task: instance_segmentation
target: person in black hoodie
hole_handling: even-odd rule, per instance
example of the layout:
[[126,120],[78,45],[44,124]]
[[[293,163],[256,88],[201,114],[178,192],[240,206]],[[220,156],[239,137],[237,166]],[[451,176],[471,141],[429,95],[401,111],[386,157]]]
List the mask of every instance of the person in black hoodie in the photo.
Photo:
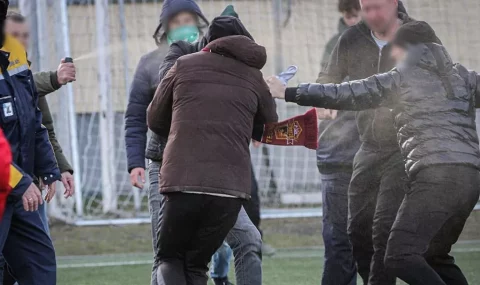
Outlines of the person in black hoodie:
[[294,102],[303,106],[314,106],[345,110],[362,110],[386,106],[393,109],[398,143],[404,160],[404,164],[411,187],[406,193],[390,235],[385,260],[386,267],[402,280],[412,285],[424,285],[469,284],[449,253],[452,246],[457,240],[469,215],[478,201],[480,189],[480,152],[475,120],[476,114],[475,108],[480,108],[480,75],[458,64],[454,65],[445,47],[441,45],[432,28],[426,22],[410,22],[399,29],[393,41],[392,55],[399,64],[390,72],[372,76],[366,79],[339,84],[302,84],[297,88],[284,88],[280,82],[270,78],[271,93],[276,97],[284,97],[287,102]]
[[[355,119],[355,112],[347,111],[338,112],[335,110],[317,109],[318,118],[322,119],[319,125],[319,142],[317,152],[317,165],[321,175],[322,205],[323,216],[322,233],[325,248],[323,273],[322,278],[322,285],[355,285],[357,278],[357,271],[347,231],[348,211],[348,189],[352,174],[354,157],[360,146],[360,141]],[[360,19],[360,5],[358,0],[339,0],[339,11],[343,15],[339,22],[339,33],[330,40],[325,48],[322,64],[322,68],[326,67],[331,53],[342,34],[351,26],[356,25]],[[316,82],[325,83],[320,76]]]
[[[393,124],[393,115],[387,107],[382,109],[359,111],[356,115],[356,120],[361,142],[361,146],[354,159],[353,172],[348,192],[349,215],[348,232],[357,266],[358,271],[365,284],[380,285],[395,284],[395,278],[385,270],[383,262],[388,235],[403,197],[407,185],[403,162],[396,142]],[[329,82],[340,83],[347,77],[351,80],[360,79],[377,73],[389,71],[395,64],[389,57],[389,51],[391,47],[388,42],[402,24],[411,21],[401,1],[395,0],[360,0],[363,21],[343,33],[334,49],[326,69],[319,74],[318,82],[325,83]]]

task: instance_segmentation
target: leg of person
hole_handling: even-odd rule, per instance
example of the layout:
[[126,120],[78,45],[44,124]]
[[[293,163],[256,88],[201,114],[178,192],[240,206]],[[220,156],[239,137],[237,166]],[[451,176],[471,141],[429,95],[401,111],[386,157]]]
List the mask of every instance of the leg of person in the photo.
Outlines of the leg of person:
[[41,204],[43,205],[39,205],[39,209],[38,209],[40,216],[41,219],[43,224],[44,224],[45,230],[50,237],[49,225],[48,220],[47,210],[47,206],[46,203]]
[[12,217],[13,215],[13,205],[9,201],[6,206],[3,218],[0,221],[0,285],[4,285],[4,279],[6,275],[6,267],[7,265],[3,256],[2,252],[8,235]]
[[243,199],[221,197],[206,195],[199,195],[203,197],[202,218],[198,223],[195,231],[187,248],[185,256],[185,277],[188,285],[207,285],[208,279],[207,275],[209,262],[211,257],[224,241],[228,233],[232,228],[236,221],[243,203]]
[[10,230],[2,252],[14,278],[19,284],[40,285],[56,285],[56,264],[55,253],[51,239],[46,232],[38,211],[32,212],[28,212],[24,210],[22,201],[17,201],[14,206],[14,209],[11,221]]
[[382,165],[381,177],[379,191],[377,198],[377,202],[373,224],[373,241],[374,253],[372,259],[369,281],[368,285],[396,285],[396,280],[395,276],[386,270],[384,264],[385,254],[390,231],[397,215],[399,208],[408,189],[408,179],[405,170],[404,162],[399,151],[395,151]]
[[215,285],[228,285],[228,276],[230,264],[230,261],[232,257],[232,251],[229,245],[225,242],[223,242],[222,246],[218,249],[212,257],[210,277],[214,280]]
[[[152,240],[154,255],[156,258],[158,251],[157,244],[159,243],[157,238],[161,222],[162,214],[162,196],[159,192],[159,173],[162,162],[150,161],[148,168],[149,181],[148,196],[149,208],[151,220]],[[151,285],[157,285],[157,273],[158,263],[155,257],[152,268]]]
[[420,171],[416,176],[401,206],[389,238],[385,263],[386,267],[402,280],[411,285],[446,285],[464,285],[468,284],[460,269],[455,265],[453,260],[449,255],[451,247],[457,240],[470,213],[478,200],[479,195],[480,173],[475,169],[458,165],[451,166],[440,166],[430,167]]
[[260,230],[260,227],[259,229],[261,219],[260,216],[260,201],[258,188],[258,184],[252,166],[251,175],[251,184],[252,182],[251,191],[251,199],[244,203],[244,206],[245,210],[253,224]]
[[324,265],[322,280],[322,285],[356,285],[357,273],[356,266],[353,257],[352,249],[347,232],[348,206],[348,189],[351,177],[351,173],[336,173],[329,175],[322,175],[322,185],[321,183],[322,193],[323,225],[322,234],[325,248]]
[[357,265],[357,269],[364,283],[367,284],[370,271],[370,266],[373,254],[372,232],[373,220],[376,205],[376,201],[379,188],[379,177],[378,168],[382,166],[378,153],[365,150],[361,148],[356,155],[354,161],[354,168],[348,192],[348,207],[349,211],[348,232],[353,251],[353,255]]
[[157,280],[157,285],[188,285],[185,276],[185,258],[189,245],[195,234],[204,216],[202,211],[203,195],[179,193],[170,193],[163,196],[164,200],[162,221],[162,225],[159,230],[158,241],[158,250],[156,260],[158,261]]
[[262,285],[262,242],[260,233],[248,216],[243,206],[239,213],[235,224],[228,234],[226,240],[232,249],[234,254],[236,282],[237,285]]

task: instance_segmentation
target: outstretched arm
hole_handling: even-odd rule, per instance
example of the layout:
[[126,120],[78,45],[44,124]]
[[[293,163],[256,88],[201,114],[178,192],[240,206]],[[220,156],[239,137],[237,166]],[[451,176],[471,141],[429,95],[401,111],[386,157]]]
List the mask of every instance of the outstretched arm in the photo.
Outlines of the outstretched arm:
[[396,70],[390,72],[373,76],[363,80],[352,81],[339,84],[318,84],[314,83],[306,84],[302,84],[296,88],[287,88],[284,95],[287,102],[293,102],[303,106],[309,106],[340,110],[350,110],[355,111],[376,108],[383,105],[387,105],[397,92],[398,86],[400,86],[400,75]]

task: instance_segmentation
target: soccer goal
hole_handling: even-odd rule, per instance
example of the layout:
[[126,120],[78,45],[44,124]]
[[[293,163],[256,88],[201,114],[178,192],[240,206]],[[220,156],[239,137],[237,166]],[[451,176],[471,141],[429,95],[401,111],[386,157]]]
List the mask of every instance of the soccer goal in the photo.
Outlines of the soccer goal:
[[[49,211],[52,216],[78,225],[137,223],[148,222],[147,190],[131,188],[127,171],[124,137],[124,116],[130,83],[140,57],[156,48],[152,35],[158,24],[162,0],[120,0],[10,1],[31,20],[37,42],[29,52],[37,70],[54,70],[63,56],[74,57],[77,68],[77,81],[47,98],[54,114],[57,136],[74,167],[77,192],[75,199],[65,200],[59,194]],[[339,17],[336,0],[200,0],[199,5],[208,19],[213,19],[229,4],[233,4],[240,18],[256,40],[268,49],[268,63],[262,72],[267,76],[278,72],[291,64],[299,66],[299,72],[291,84],[315,80],[320,70],[320,62],[326,42],[336,33]],[[302,148],[286,148],[263,145],[252,149],[252,161],[260,189],[263,214],[265,218],[321,216],[320,179],[316,165],[316,152]],[[405,5],[411,17],[429,22],[457,61],[473,69],[480,70],[480,16],[480,0],[404,0]],[[305,108],[278,102],[278,112],[281,119],[304,113]]]

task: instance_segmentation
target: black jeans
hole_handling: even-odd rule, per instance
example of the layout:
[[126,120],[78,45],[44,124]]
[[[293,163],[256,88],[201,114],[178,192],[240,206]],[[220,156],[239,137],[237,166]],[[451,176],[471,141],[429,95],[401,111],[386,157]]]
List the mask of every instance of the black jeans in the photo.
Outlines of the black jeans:
[[348,231],[353,250],[353,255],[357,264],[357,269],[365,284],[374,285],[395,285],[395,277],[384,269],[384,261],[387,243],[390,231],[405,193],[408,183],[403,160],[399,151],[373,151],[362,146],[355,156],[354,163],[354,168],[348,194],[349,206],[349,220]]
[[211,257],[222,244],[231,228],[234,226],[243,202],[243,199],[229,198],[200,194],[171,193],[166,194],[162,225],[159,232],[157,260],[159,264],[157,275],[157,281],[159,285],[206,285],[208,280],[207,271]]
[[395,275],[410,285],[469,285],[460,269],[455,265],[454,258],[449,255],[452,246],[457,240],[462,231],[468,217],[479,199],[480,177],[479,171],[472,167],[457,165],[450,165],[446,166],[432,166],[422,170],[415,176],[401,206],[389,239],[385,264]]

